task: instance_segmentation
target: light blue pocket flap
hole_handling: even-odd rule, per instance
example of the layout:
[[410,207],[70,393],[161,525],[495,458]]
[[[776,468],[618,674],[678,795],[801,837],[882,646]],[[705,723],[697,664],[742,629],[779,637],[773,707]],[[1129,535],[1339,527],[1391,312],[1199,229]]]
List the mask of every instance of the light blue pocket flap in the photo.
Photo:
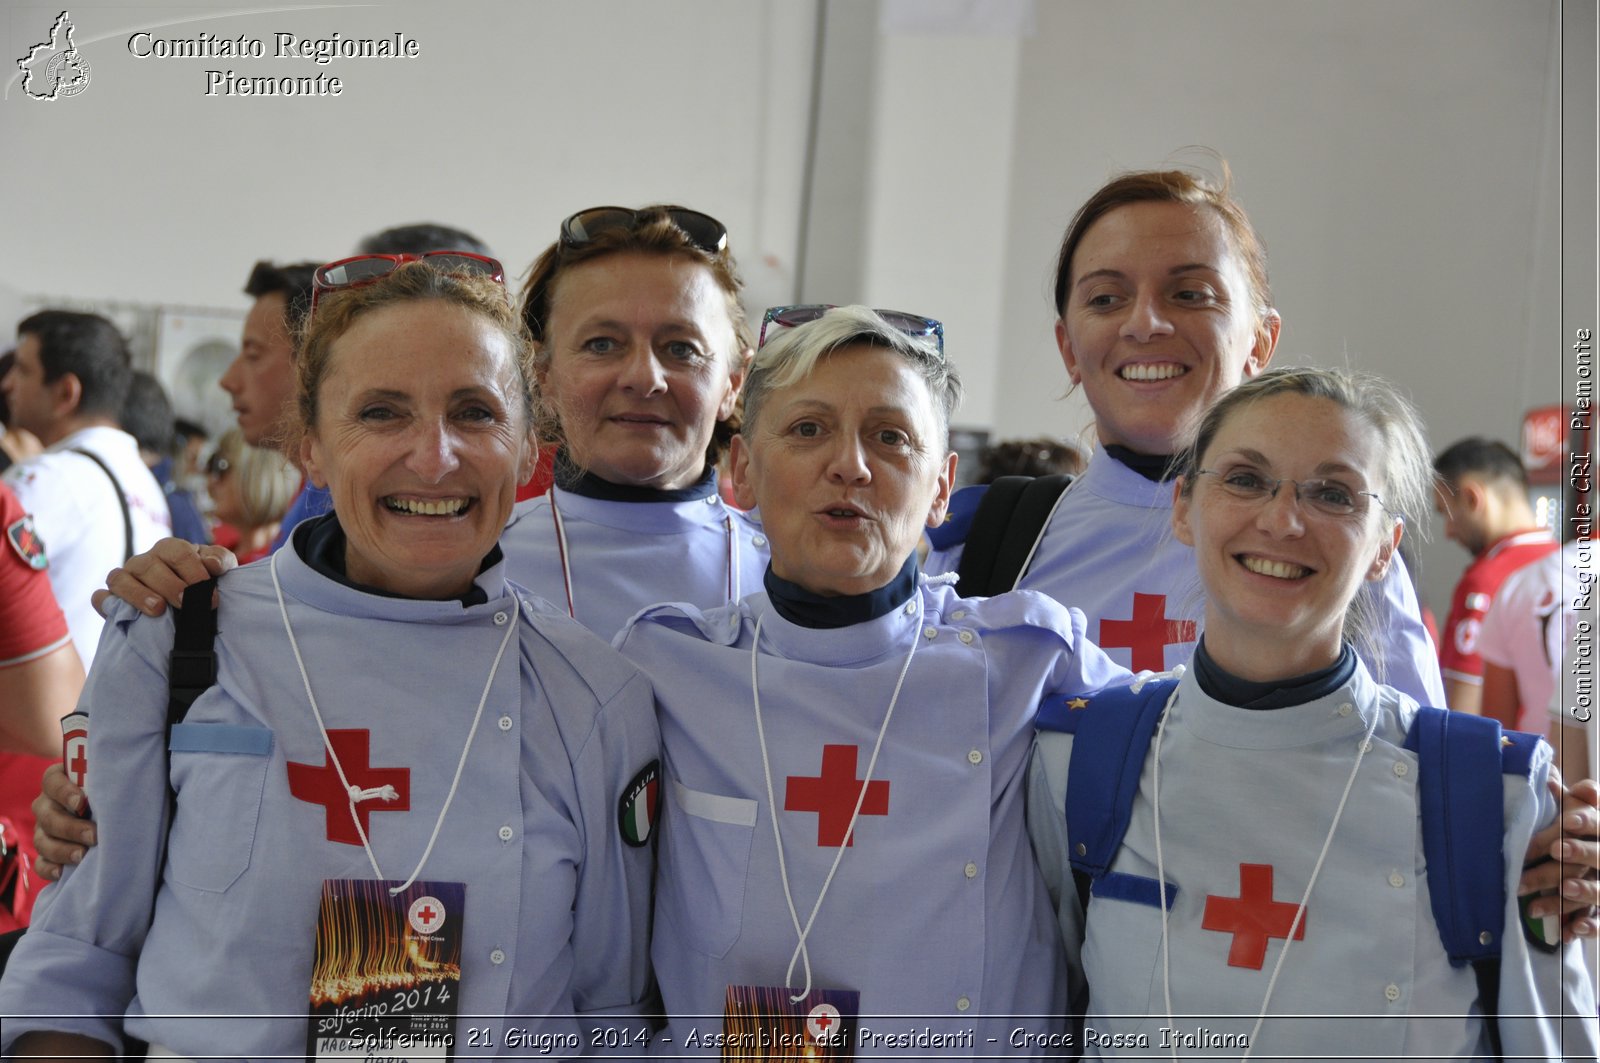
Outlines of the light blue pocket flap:
[[273,732],[267,728],[221,724],[198,724],[180,723],[173,726],[168,747],[173,752],[226,753],[266,756],[270,754],[273,744]]

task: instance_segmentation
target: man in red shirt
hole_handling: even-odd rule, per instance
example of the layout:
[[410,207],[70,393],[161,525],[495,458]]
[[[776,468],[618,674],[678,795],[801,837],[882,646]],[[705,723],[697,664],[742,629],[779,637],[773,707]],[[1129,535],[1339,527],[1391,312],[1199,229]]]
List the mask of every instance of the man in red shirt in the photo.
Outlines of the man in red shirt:
[[1513,572],[1554,552],[1559,545],[1549,531],[1537,525],[1529,500],[1526,473],[1517,455],[1501,442],[1471,436],[1451,445],[1436,457],[1434,466],[1440,480],[1436,494],[1436,509],[1445,517],[1447,537],[1461,544],[1475,557],[1456,586],[1440,643],[1441,665],[1449,708],[1479,715],[1482,703],[1483,664],[1477,645],[1482,621],[1501,585]]
[[73,709],[84,679],[83,669],[47,577],[48,557],[27,513],[8,487],[0,483],[0,532],[6,539],[0,547],[0,850],[0,932],[26,924],[34,895],[43,882],[32,874],[34,817],[30,806],[44,769],[58,758],[61,741],[59,719]]

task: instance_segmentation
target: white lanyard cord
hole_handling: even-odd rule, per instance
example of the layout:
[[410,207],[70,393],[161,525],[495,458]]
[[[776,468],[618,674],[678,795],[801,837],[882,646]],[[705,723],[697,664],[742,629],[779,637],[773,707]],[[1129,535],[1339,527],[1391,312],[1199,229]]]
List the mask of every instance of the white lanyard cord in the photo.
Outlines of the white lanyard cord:
[[[558,551],[562,569],[568,616],[576,620],[575,605],[569,550],[562,517],[552,488],[548,496],[557,539]],[[738,546],[732,514],[725,514],[724,521],[728,544],[727,549],[727,602],[738,601],[740,588],[737,571]]]
[[[274,552],[270,569],[283,623],[306,693],[328,756],[349,799],[349,810],[374,873],[380,881],[384,878],[376,860],[356,809],[357,802],[374,798],[393,800],[397,796],[391,786],[365,790],[350,785],[329,737],[327,729],[310,685],[308,674],[287,611],[278,572],[278,553]],[[507,629],[493,660],[448,792],[425,849],[416,867],[403,884],[389,889],[391,895],[399,894],[415,882],[431,853],[458,788],[469,752],[495,676],[512,635],[520,625],[515,614],[508,618]]]
[[781,881],[792,924],[797,935],[797,944],[785,973],[784,985],[789,987],[797,960],[802,960],[806,986],[798,995],[791,995],[791,1003],[798,1003],[811,992],[812,978],[807,939],[850,840],[864,802],[883,740],[921,636],[923,614],[919,597],[918,619],[913,628],[910,648],[901,669],[890,701],[875,741],[850,820],[805,926],[801,927],[789,880],[779,826],[770,764],[762,720],[757,673],[760,635],[764,614],[757,618],[752,641],[751,678],[756,724],[768,799],[769,818],[772,824]]
[[[1288,952],[1296,933],[1301,927],[1309,900],[1340,822],[1364,756],[1369,749],[1380,713],[1375,709],[1362,740],[1357,747],[1357,756],[1338,803],[1333,820],[1323,843],[1270,978],[1259,1013],[1240,1059],[1248,1059],[1255,1044]],[[1161,894],[1161,935],[1163,988],[1169,1028],[1175,1028],[1170,987],[1170,962],[1164,864],[1161,840],[1160,789],[1160,755],[1164,731],[1178,695],[1176,688],[1169,699],[1156,732],[1154,747],[1153,785],[1154,825],[1157,873]],[[1172,1059],[1179,1059],[1176,1042],[1172,1046]]]

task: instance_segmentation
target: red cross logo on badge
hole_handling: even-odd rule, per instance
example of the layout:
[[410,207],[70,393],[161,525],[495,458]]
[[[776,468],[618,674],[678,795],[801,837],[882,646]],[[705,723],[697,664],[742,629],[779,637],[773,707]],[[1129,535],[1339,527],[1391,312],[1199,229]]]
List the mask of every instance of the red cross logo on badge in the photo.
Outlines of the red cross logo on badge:
[[806,1020],[807,1030],[813,1041],[819,1044],[825,1044],[837,1040],[840,1021],[840,1011],[831,1003],[821,1003],[812,1008]]
[[424,896],[414,901],[409,907],[407,915],[408,921],[413,930],[422,935],[430,935],[438,933],[445,923],[445,910],[443,905],[436,897]]
[[1164,667],[1165,646],[1196,641],[1197,635],[1195,621],[1165,618],[1166,595],[1135,593],[1131,617],[1127,620],[1101,619],[1098,643],[1102,648],[1126,648],[1130,650],[1131,668],[1135,671],[1161,671]]
[[[67,727],[63,735],[63,765],[70,781],[81,789],[85,786],[87,777],[87,740],[88,736],[87,717],[82,714],[74,713],[62,722]],[[82,723],[70,723],[75,716]]]
[[49,567],[44,544],[37,534],[31,514],[26,515],[7,527],[7,539],[18,556],[31,568],[36,571],[44,571]]

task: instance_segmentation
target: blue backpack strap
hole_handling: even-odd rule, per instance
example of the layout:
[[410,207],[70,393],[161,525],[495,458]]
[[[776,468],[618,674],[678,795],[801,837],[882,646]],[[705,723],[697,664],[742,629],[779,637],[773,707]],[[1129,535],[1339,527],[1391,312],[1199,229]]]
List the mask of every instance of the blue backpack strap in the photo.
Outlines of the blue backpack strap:
[[982,499],[989,489],[989,484],[962,487],[951,495],[944,520],[939,526],[927,530],[926,535],[935,550],[944,550],[965,543]]
[[1497,784],[1502,771],[1502,726],[1494,719],[1421,706],[1404,743],[1418,755],[1422,833],[1434,918],[1452,965],[1459,967],[1500,954],[1505,905],[1503,840],[1504,830],[1502,787]]
[[1114,688],[1081,699],[1087,704],[1070,711],[1074,738],[1065,804],[1070,861],[1076,871],[1098,879],[1111,865],[1126,833],[1150,741],[1177,679],[1148,682],[1136,693],[1131,686]]

